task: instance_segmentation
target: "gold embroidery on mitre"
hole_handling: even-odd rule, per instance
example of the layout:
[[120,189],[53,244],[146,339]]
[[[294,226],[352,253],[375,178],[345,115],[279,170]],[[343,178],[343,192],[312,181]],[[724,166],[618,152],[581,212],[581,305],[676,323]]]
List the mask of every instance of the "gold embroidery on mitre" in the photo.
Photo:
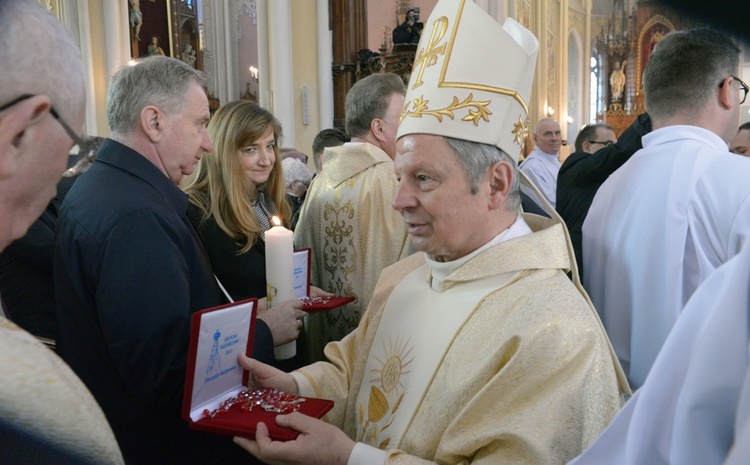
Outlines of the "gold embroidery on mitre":
[[429,100],[425,100],[423,95],[418,98],[413,100],[413,110],[409,110],[409,105],[407,104],[400,119],[402,121],[406,116],[410,116],[420,118],[424,115],[431,115],[437,118],[438,122],[442,122],[444,116],[455,119],[454,111],[466,108],[469,108],[468,114],[461,119],[464,121],[472,121],[477,127],[480,119],[489,122],[489,115],[494,113],[487,107],[491,104],[491,100],[483,101],[474,101],[473,93],[470,93],[464,100],[460,102],[458,97],[454,96],[452,103],[445,108],[430,110],[428,106]]
[[444,55],[448,43],[438,45],[445,35],[448,29],[449,22],[447,17],[442,16],[433,23],[433,28],[428,42],[426,48],[420,49],[414,63],[414,68],[420,67],[418,74],[412,89],[419,87],[423,84],[422,78],[426,67],[435,65],[438,61],[438,55]]
[[[419,68],[419,73],[411,75],[416,78],[410,91],[424,84],[423,75],[426,67],[438,64],[439,56],[443,57],[436,88],[446,88],[463,89],[479,92],[485,92],[509,97],[516,101],[522,108],[524,113],[528,115],[528,105],[517,91],[500,87],[470,82],[463,82],[447,81],[446,77],[459,27],[463,16],[463,11],[466,0],[461,0],[453,24],[447,17],[442,16],[435,21],[426,48],[420,49],[414,64],[414,69]],[[476,108],[475,112],[470,110],[468,115],[462,118],[463,121],[472,121],[477,127],[480,119],[489,121],[488,115],[493,114],[487,107],[492,101],[480,102],[473,102],[473,93],[462,102],[458,103],[458,97],[454,96],[454,101],[447,107],[437,110],[429,110],[427,106],[429,100],[425,100],[423,95],[413,101],[413,110],[409,110],[410,104],[408,100],[400,116],[400,123],[408,116],[420,118],[424,114],[432,114],[442,123],[442,115],[448,116],[454,120],[452,110],[470,106]],[[446,41],[441,43],[448,30],[450,26],[450,34]]]
[[521,115],[519,115],[519,119],[517,123],[514,123],[514,128],[511,132],[514,134],[514,138],[513,142],[519,144],[522,148],[525,140],[528,135],[528,116],[524,121]]

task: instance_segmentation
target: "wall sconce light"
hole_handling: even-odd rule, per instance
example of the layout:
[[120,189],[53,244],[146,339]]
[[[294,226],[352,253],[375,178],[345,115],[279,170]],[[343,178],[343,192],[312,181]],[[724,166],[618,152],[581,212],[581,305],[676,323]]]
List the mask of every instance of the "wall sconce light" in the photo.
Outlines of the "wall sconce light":
[[547,106],[547,111],[546,109],[547,116],[553,116],[555,112],[553,108],[551,106]]
[[249,71],[251,76],[253,80],[257,83],[259,79],[258,76],[258,74],[259,70],[255,67],[251,65],[249,68]]

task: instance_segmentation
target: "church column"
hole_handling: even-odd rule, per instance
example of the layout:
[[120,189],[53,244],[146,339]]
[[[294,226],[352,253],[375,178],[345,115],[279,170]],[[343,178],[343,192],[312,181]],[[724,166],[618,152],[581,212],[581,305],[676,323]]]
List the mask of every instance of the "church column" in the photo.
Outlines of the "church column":
[[284,147],[295,147],[294,106],[294,94],[292,70],[292,61],[291,12],[289,0],[274,0],[268,3],[269,11],[268,19],[270,32],[268,39],[270,51],[270,81],[273,98],[272,103],[272,113],[281,123],[284,130]]
[[[559,101],[559,108],[557,109],[559,116],[556,118],[560,125],[562,130],[562,135],[564,139],[568,139],[568,104],[568,91],[569,61],[568,57],[569,43],[569,30],[570,26],[569,15],[569,4],[568,0],[560,0],[558,22],[559,39],[556,44],[558,61],[559,65],[557,79],[557,93]],[[571,145],[573,141],[568,140]]]
[[85,90],[85,111],[84,130],[85,134],[97,135],[97,126],[94,78],[94,68],[91,47],[91,36],[88,0],[63,0],[58,3],[61,21],[76,42],[81,52],[84,70]]
[[329,0],[317,0],[316,17],[317,15],[318,67],[318,89],[319,123],[321,129],[333,127],[334,114],[333,107],[333,80],[331,72],[331,66],[333,62],[333,55],[332,34],[329,23]]
[[223,81],[223,87],[220,91],[222,102],[230,102],[239,99],[239,93],[237,55],[237,25],[236,2],[217,2],[217,5],[223,3],[222,13],[223,23],[225,27],[222,39],[224,60],[217,60],[227,68]]
[[593,120],[596,115],[590,115],[591,106],[590,91],[592,85],[596,85],[596,83],[591,83],[591,67],[590,63],[592,52],[592,33],[591,29],[592,15],[592,0],[586,0],[584,5],[585,11],[585,31],[583,49],[584,70],[581,91],[581,97],[583,101],[582,114],[585,122],[587,123]]
[[208,76],[209,84],[209,91],[216,97],[220,99],[222,105],[238,99],[239,95],[237,64],[237,34],[236,5],[234,1],[219,2],[204,0],[203,4],[204,22],[204,51],[204,68]]
[[[105,33],[103,37],[104,41],[104,49],[107,74],[108,78],[124,64],[127,63],[130,57],[129,48],[129,19],[127,9],[127,2],[121,2],[101,1],[102,15],[102,22]],[[123,11],[124,6],[124,16],[122,16]]]
[[529,107],[530,112],[529,119],[531,126],[529,131],[533,133],[537,121],[546,115],[547,93],[547,49],[546,6],[547,0],[535,0],[531,6],[531,16],[530,25],[539,42],[539,50],[532,91],[532,100],[536,100]]
[[257,12],[257,27],[258,65],[259,69],[258,74],[258,101],[259,105],[268,110],[273,112],[273,97],[271,89],[270,73],[269,42],[269,21],[268,4],[267,0],[257,0],[256,6]]

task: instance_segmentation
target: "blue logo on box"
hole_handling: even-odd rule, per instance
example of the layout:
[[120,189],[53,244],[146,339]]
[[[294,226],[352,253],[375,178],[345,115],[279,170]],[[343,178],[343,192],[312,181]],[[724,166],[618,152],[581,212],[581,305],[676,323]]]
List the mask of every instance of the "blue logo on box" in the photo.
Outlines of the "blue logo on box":
[[221,360],[219,350],[219,341],[221,334],[218,328],[216,332],[213,336],[214,340],[206,374],[207,375],[212,373],[221,369]]

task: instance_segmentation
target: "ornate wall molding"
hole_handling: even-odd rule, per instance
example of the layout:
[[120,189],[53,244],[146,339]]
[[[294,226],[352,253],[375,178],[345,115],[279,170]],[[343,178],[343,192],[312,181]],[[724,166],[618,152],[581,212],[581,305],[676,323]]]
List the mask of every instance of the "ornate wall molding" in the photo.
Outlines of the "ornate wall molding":
[[236,0],[237,5],[238,17],[241,16],[246,15],[251,17],[253,24],[257,24],[257,0]]

